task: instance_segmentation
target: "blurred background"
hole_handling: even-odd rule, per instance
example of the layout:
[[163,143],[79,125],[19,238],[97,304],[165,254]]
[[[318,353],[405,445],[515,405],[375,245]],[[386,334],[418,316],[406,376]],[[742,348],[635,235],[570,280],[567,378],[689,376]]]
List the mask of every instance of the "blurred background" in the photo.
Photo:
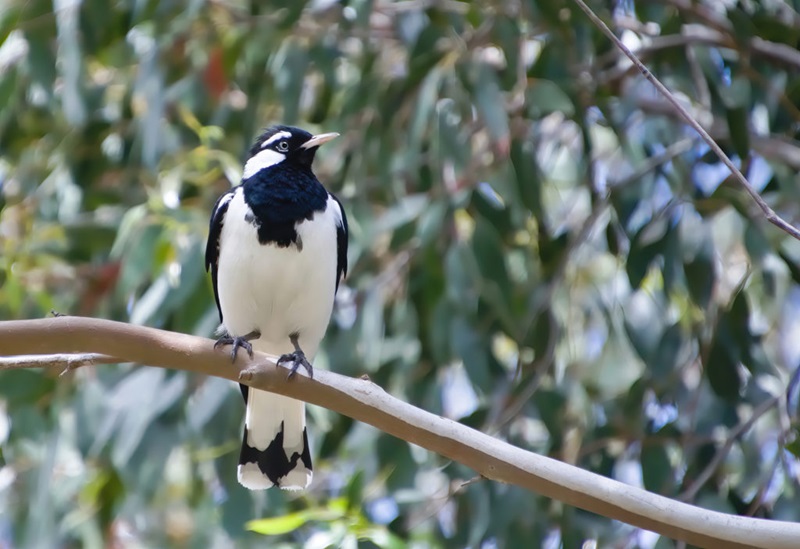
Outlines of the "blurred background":
[[[471,1],[445,0],[190,1],[0,0],[0,319],[42,318],[54,309],[210,337],[219,321],[203,259],[209,213],[216,197],[240,180],[243,155],[261,128],[276,122],[343,134],[317,155],[316,174],[342,200],[351,224],[350,270],[317,364],[351,376],[366,375],[397,397],[525,448],[664,495],[729,513],[799,521],[797,394],[783,395],[800,356],[800,243],[769,225],[708,148],[570,0]],[[510,486],[474,479],[473,471],[319,407],[309,409],[315,480],[307,493],[248,492],[234,480],[244,405],[231,382],[131,364],[81,369],[60,379],[55,371],[0,372],[0,547],[269,547],[672,548],[680,544]],[[590,4],[713,135],[777,213],[800,225],[800,2],[772,0],[595,0]]]

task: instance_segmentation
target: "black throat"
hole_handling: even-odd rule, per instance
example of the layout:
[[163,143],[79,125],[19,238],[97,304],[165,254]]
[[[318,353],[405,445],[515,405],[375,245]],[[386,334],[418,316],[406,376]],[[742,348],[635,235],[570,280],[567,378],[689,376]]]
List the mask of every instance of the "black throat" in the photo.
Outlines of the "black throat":
[[328,193],[317,179],[309,167],[284,161],[274,166],[263,169],[243,183],[244,200],[253,212],[253,219],[246,219],[256,227],[260,245],[275,244],[279,247],[288,247],[293,244],[302,250],[302,244],[296,229],[299,222],[312,219],[317,212],[323,212],[327,205]]

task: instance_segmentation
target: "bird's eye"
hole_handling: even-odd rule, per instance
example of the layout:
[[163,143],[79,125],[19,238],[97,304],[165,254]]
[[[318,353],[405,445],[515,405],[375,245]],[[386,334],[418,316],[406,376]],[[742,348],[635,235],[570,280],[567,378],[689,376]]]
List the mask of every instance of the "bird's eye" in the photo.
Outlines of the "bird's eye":
[[289,146],[287,142],[286,141],[282,141],[277,144],[277,148],[279,151],[284,152],[288,151]]

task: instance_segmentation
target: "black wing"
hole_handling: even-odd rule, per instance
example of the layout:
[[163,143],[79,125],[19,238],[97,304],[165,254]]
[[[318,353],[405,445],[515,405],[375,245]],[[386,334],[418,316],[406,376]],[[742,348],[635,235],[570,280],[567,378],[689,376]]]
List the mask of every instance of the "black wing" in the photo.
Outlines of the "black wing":
[[338,291],[339,282],[343,279],[347,272],[348,229],[346,214],[339,200],[331,193],[331,196],[335,201],[339,208],[341,215],[341,224],[337,224],[337,261],[336,284],[336,290]]
[[219,255],[220,238],[225,216],[230,202],[234,194],[234,189],[231,190],[220,196],[216,202],[211,217],[205,257],[205,266],[206,270],[211,272],[214,293],[216,304],[219,312],[220,320],[222,322],[222,313],[220,305],[217,282],[218,261]]

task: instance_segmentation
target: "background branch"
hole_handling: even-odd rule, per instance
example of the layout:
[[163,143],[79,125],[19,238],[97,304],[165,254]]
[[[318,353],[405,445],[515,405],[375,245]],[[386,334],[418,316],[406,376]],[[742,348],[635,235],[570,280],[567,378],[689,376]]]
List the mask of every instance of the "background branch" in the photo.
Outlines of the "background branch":
[[[184,370],[239,381],[240,371],[245,370],[244,381],[249,385],[313,403],[369,424],[388,433],[470,467],[488,479],[513,484],[565,503],[703,547],[731,547],[793,548],[800,537],[800,524],[733,516],[699,508],[648,492],[518,448],[450,420],[424,411],[390,396],[369,380],[350,378],[325,371],[316,372],[314,380],[300,376],[287,383],[285,370],[276,368],[264,354],[251,361],[241,356],[235,365],[230,364],[227,352],[215,351],[209,339],[111,321],[78,317],[60,317],[49,319],[0,322],[0,348],[7,357],[17,355],[79,353],[91,353],[97,363],[102,361],[99,355],[154,366]],[[17,367],[63,364],[50,357],[38,361],[22,356]]]

